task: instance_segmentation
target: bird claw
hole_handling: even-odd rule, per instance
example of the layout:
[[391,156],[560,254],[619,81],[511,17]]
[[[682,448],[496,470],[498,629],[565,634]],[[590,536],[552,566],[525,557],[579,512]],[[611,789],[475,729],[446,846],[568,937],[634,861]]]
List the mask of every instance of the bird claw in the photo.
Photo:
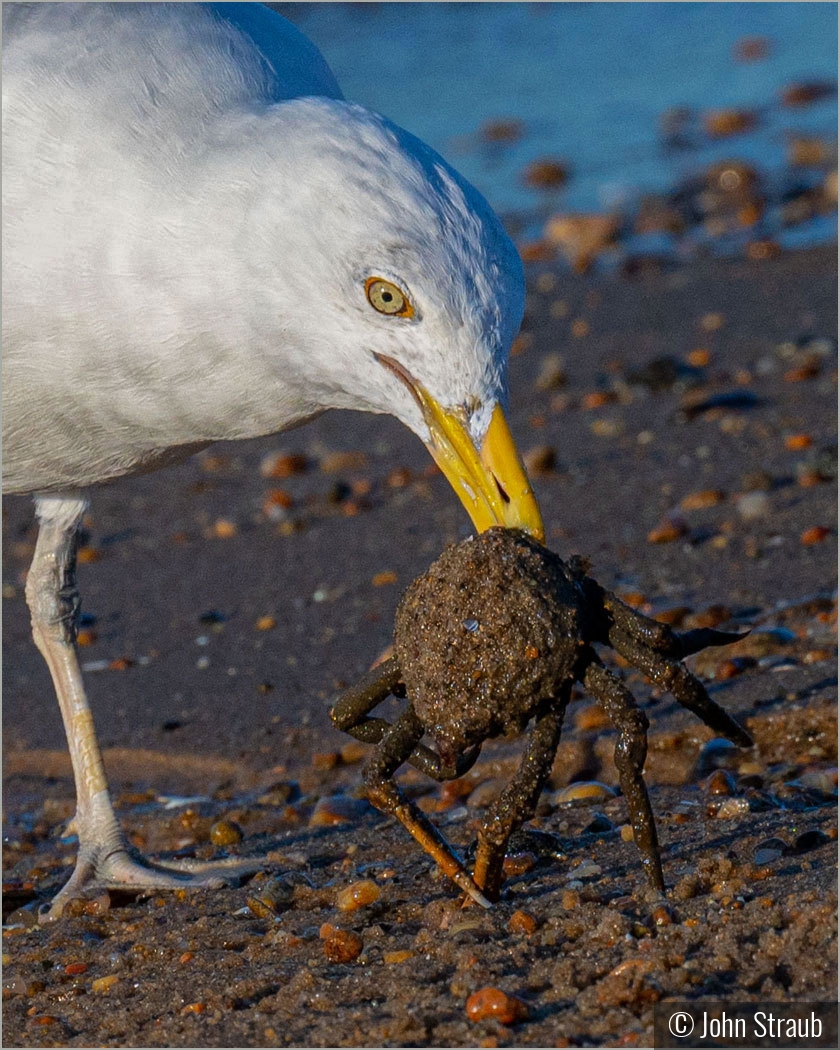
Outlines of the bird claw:
[[113,890],[133,894],[140,894],[166,890],[215,889],[238,883],[242,877],[253,874],[266,866],[264,859],[231,857],[207,862],[189,859],[162,863],[156,863],[132,855],[124,845],[105,854],[100,850],[81,851],[73,873],[68,881],[51,902],[40,909],[38,914],[39,924],[46,924],[62,917],[71,901],[90,900],[96,891]]

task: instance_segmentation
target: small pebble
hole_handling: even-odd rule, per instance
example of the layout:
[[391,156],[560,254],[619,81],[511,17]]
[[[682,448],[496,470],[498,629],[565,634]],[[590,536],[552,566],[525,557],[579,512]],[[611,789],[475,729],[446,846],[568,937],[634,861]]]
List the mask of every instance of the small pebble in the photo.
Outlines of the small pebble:
[[734,779],[730,773],[723,769],[717,769],[706,778],[702,785],[709,794],[729,796],[733,795],[735,788],[735,783]]
[[738,496],[736,502],[736,511],[743,521],[750,521],[765,517],[769,514],[771,507],[769,498],[765,492],[759,491],[751,491]]
[[347,765],[357,764],[365,759],[368,753],[368,749],[361,741],[351,741],[342,746],[340,750],[340,756],[342,764]]
[[212,825],[210,831],[210,841],[216,846],[224,847],[240,843],[244,837],[242,829],[235,821],[221,820]]
[[680,506],[683,511],[690,511],[707,508],[721,503],[725,499],[725,495],[720,489],[706,489],[687,494],[681,501]]
[[518,141],[524,134],[525,127],[523,121],[513,118],[498,118],[485,121],[479,129],[479,136],[486,142],[505,143]]
[[549,352],[543,356],[539,371],[534,384],[537,390],[546,391],[558,389],[566,385],[568,381],[568,376],[565,369],[564,359],[559,352]]
[[336,896],[336,904],[340,911],[351,912],[377,901],[381,895],[381,891],[379,887],[372,879],[361,880],[341,889]]
[[514,878],[523,875],[534,867],[538,861],[538,857],[534,853],[527,851],[512,854],[505,857],[503,863],[503,871],[506,878]]
[[223,539],[228,539],[233,537],[237,534],[238,530],[236,523],[226,519],[218,519],[213,525],[211,529],[211,535],[216,538]]
[[668,905],[660,905],[655,908],[651,914],[651,920],[655,926],[660,927],[674,924],[674,916],[673,911]]
[[415,957],[416,953],[412,950],[396,950],[394,951],[384,952],[382,957],[383,961],[386,965],[397,965],[407,961]]
[[323,940],[323,948],[324,954],[329,961],[335,963],[351,963],[360,955],[364,945],[361,937],[353,931],[345,931],[328,925],[326,929],[322,927],[321,936]]
[[725,318],[723,314],[716,312],[710,312],[703,315],[700,319],[700,326],[704,331],[711,332],[721,329],[725,323]]
[[784,840],[774,837],[763,841],[757,845],[754,851],[753,858],[755,864],[761,866],[769,864],[778,860],[787,852],[788,848],[787,844]]
[[529,476],[534,477],[549,475],[555,471],[557,464],[557,457],[556,450],[551,445],[539,445],[524,451],[523,456],[523,461]]
[[833,97],[836,91],[836,87],[831,81],[810,81],[794,82],[780,91],[781,104],[790,108],[799,108]]
[[696,769],[697,775],[702,777],[716,769],[736,769],[743,753],[734,743],[724,738],[714,738],[703,745],[698,757]]
[[749,801],[745,798],[725,798],[714,815],[719,819],[735,819],[749,812]]
[[682,519],[676,516],[671,516],[663,520],[648,533],[647,542],[653,544],[661,544],[674,542],[687,535],[689,531],[687,523]]
[[373,577],[371,582],[374,587],[378,587],[390,585],[397,582],[398,577],[396,572],[389,570],[377,573]]
[[583,731],[592,731],[596,732],[610,728],[612,724],[607,714],[599,704],[595,703],[581,707],[576,713],[574,717],[574,721],[577,728]]
[[757,121],[756,114],[751,110],[728,109],[708,111],[702,115],[704,129],[707,135],[712,139],[725,138],[752,130],[756,125]]
[[817,544],[828,538],[831,534],[831,529],[824,526],[814,526],[803,531],[800,537],[800,543],[805,546],[809,546]]
[[370,814],[373,810],[371,806],[366,800],[343,796],[333,796],[319,800],[314,809],[309,821],[310,827],[329,826],[355,822]]
[[508,927],[511,932],[522,933],[529,937],[537,929],[537,920],[530,914],[518,909],[511,916],[508,923]]
[[715,673],[716,680],[723,681],[736,677],[751,668],[756,666],[756,659],[752,657],[736,657],[723,661],[716,666]]
[[528,1012],[526,1004],[515,996],[511,996],[500,989],[492,987],[485,987],[472,994],[468,999],[466,1005],[466,1014],[470,1021],[477,1022],[490,1018],[496,1020],[505,1025],[509,1025],[527,1018]]
[[304,473],[308,468],[308,461],[306,456],[299,454],[288,454],[277,452],[266,453],[261,461],[260,466],[260,473],[263,477],[284,478],[294,475]]
[[257,918],[266,919],[276,918],[280,913],[292,907],[294,900],[294,885],[291,880],[281,877],[274,877],[269,879],[257,888],[245,899],[249,909]]
[[556,189],[565,184],[569,176],[569,166],[563,161],[550,158],[536,160],[528,164],[522,174],[522,182],[533,189],[546,190]]
[[115,974],[111,974],[93,980],[91,984],[91,990],[95,993],[103,993],[108,991],[119,981],[119,977]]
[[579,781],[571,784],[555,793],[553,801],[556,806],[579,804],[586,804],[606,801],[616,796],[615,790],[607,785],[596,781]]
[[321,458],[319,464],[320,469],[323,473],[334,474],[364,470],[367,466],[367,456],[360,451],[329,452]]
[[314,752],[311,757],[312,768],[318,771],[322,772],[334,769],[340,764],[340,753],[333,751],[330,752]]
[[585,859],[576,865],[566,876],[567,880],[574,880],[592,877],[600,875],[602,870],[600,865],[589,859]]
[[811,829],[798,835],[793,844],[793,852],[797,854],[802,854],[818,848],[832,841],[829,835],[824,832],[820,829]]

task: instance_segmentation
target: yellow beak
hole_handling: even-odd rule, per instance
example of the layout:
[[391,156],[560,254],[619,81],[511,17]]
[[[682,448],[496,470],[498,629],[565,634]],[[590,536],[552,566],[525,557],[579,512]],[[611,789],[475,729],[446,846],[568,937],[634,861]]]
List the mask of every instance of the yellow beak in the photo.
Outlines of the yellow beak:
[[544,538],[544,527],[539,509],[503,412],[499,404],[493,409],[490,425],[478,450],[469,433],[466,412],[443,408],[399,363],[384,355],[376,354],[378,360],[398,376],[410,389],[422,412],[430,432],[429,451],[461,500],[477,530],[481,532],[493,526],[501,526],[523,529],[542,542]]

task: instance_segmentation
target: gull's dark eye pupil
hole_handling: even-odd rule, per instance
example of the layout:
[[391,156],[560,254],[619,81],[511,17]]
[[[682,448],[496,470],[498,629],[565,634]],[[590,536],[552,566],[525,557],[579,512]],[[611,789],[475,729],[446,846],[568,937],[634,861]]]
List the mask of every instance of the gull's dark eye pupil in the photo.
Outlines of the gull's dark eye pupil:
[[390,303],[393,299],[393,295],[389,292],[385,291],[382,294],[383,301]]

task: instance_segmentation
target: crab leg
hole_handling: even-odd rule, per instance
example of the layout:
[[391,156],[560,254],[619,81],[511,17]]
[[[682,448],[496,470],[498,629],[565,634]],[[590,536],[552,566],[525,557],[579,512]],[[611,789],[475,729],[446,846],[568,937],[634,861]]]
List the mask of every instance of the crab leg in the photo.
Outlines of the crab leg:
[[[391,657],[380,665],[370,670],[353,686],[347,689],[338,699],[330,712],[331,719],[336,727],[364,743],[378,744],[393,726],[386,719],[369,717],[369,712],[391,694],[399,696],[404,694],[399,666],[395,657]],[[480,752],[480,745],[458,758],[453,768],[444,767],[437,752],[419,742],[406,761],[425,774],[439,781],[461,777],[473,766]]]
[[564,687],[560,698],[537,721],[519,768],[513,779],[492,804],[478,834],[478,846],[473,877],[475,883],[492,900],[498,900],[503,882],[503,867],[507,845],[512,833],[534,814],[540,794],[550,773],[556,753],[565,709],[569,699],[571,687],[570,683]]
[[481,892],[439,831],[415,805],[403,795],[393,778],[394,772],[413,751],[425,731],[413,708],[409,707],[384,735],[380,746],[366,766],[363,773],[368,799],[379,809],[396,817],[449,878],[474,901],[488,909],[491,903]]
[[[623,631],[616,630],[611,633],[611,641],[615,649],[646,675],[658,686],[672,693],[679,703],[697,715],[708,726],[741,747],[750,747],[754,744],[748,732],[724,709],[712,700],[700,680],[677,659],[668,659],[661,655],[652,652]],[[688,636],[676,636],[692,651],[696,651],[697,639],[694,632],[688,632]]]
[[643,776],[643,771],[647,750],[648,718],[636,705],[632,694],[621,681],[605,668],[593,654],[593,659],[584,672],[583,684],[600,702],[618,732],[618,739],[614,752],[621,788],[626,799],[635,841],[650,884],[657,890],[665,890],[654,817]]

